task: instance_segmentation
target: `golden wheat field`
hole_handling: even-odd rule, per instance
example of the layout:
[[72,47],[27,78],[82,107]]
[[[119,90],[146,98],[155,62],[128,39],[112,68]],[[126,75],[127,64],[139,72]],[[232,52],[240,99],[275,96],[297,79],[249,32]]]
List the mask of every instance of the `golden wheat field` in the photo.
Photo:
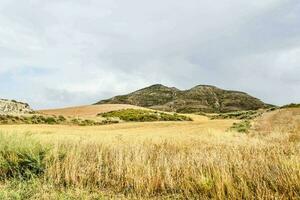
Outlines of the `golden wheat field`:
[[95,117],[97,114],[102,113],[119,110],[124,109],[146,109],[144,108],[132,105],[122,104],[106,104],[104,105],[90,105],[73,107],[57,109],[40,110],[39,112],[44,114],[51,115],[61,115],[66,117],[70,116],[75,117]]
[[[236,120],[210,120],[204,116],[188,115],[195,120],[190,122],[162,122],[124,123],[100,126],[85,127],[54,125],[1,125],[1,131],[0,145],[2,153],[2,159],[10,160],[5,165],[14,165],[13,169],[2,167],[0,173],[0,185],[0,199],[173,199],[300,199],[300,134],[299,129],[300,109],[288,109],[267,113],[252,122],[252,127],[249,133],[240,133],[228,130]],[[23,181],[13,181],[21,176]],[[26,163],[30,163],[29,168]]]

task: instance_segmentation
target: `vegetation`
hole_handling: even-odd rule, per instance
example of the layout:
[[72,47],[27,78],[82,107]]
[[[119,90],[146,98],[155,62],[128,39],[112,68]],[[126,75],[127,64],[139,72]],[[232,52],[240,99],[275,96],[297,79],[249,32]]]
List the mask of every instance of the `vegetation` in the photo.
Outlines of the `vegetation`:
[[101,125],[105,124],[118,123],[118,121],[114,120],[108,120],[108,119],[101,121],[97,121],[86,119],[74,118],[68,119],[63,116],[57,116],[37,115],[23,115],[19,116],[15,115],[0,115],[0,124],[43,124],[56,125],[61,124],[70,125],[91,126]]
[[45,169],[45,156],[47,152],[47,147],[44,146],[33,140],[26,137],[21,137],[20,140],[14,139],[15,135],[7,136],[1,134],[0,137],[0,180],[4,180],[12,178],[20,180],[27,180],[34,177],[37,177],[43,174]]
[[216,119],[230,119],[247,120],[252,120],[256,118],[261,116],[264,113],[273,111],[279,109],[276,107],[270,107],[272,108],[256,110],[240,111],[231,112],[225,113],[213,114],[201,113],[201,112],[196,114],[201,115],[203,115],[208,117],[213,120]]
[[217,114],[208,116],[212,119],[233,119],[246,120],[250,120],[262,115],[261,114],[264,112],[254,111],[250,110],[252,111],[241,111],[225,113]]
[[237,123],[233,123],[232,127],[229,129],[232,131],[236,131],[242,133],[248,133],[250,128],[251,128],[251,122],[248,120],[244,120],[242,121]]
[[255,135],[236,134],[232,133],[222,134],[212,132],[208,134],[204,134],[184,136],[183,135],[172,138],[165,137],[159,140],[117,138],[112,137],[104,140],[102,136],[82,139],[83,135],[77,139],[64,139],[65,136],[49,138],[44,135],[24,134],[1,134],[0,145],[0,199],[131,199],[267,199],[300,199],[300,156],[299,141],[290,141],[290,135],[273,132],[267,135],[253,134]]
[[[271,112],[263,115],[254,121],[244,120],[229,131],[225,133],[235,120],[217,120],[213,121],[203,117],[196,116],[192,123],[163,122],[149,123],[124,123],[117,126],[83,127],[60,125],[55,126],[27,125],[12,126],[6,125],[1,126],[0,139],[0,199],[27,199],[31,200],[42,199],[163,199],[300,199],[300,193],[300,109],[282,109],[277,112]],[[245,130],[246,134],[239,134]]]
[[261,101],[260,100],[242,92],[224,90],[213,86],[201,85],[195,87],[188,90],[182,90],[172,87],[168,87],[158,84],[151,86],[126,95],[117,96],[110,99],[100,101],[96,104],[129,104],[164,111],[182,113],[195,113],[200,112],[219,113],[236,111],[247,110],[254,110],[272,107],[272,105],[266,104]]
[[292,103],[291,104],[285,105],[280,108],[300,108],[300,104]]
[[118,118],[124,121],[146,122],[157,121],[191,121],[192,119],[183,115],[173,114],[171,114],[160,112],[148,110],[136,109],[124,109],[122,110],[114,111],[98,114],[101,116],[107,118]]

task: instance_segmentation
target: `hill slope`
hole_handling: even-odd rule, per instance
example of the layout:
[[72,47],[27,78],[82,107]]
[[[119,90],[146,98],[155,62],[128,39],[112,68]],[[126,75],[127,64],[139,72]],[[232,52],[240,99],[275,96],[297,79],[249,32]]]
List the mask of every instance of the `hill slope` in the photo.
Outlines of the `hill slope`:
[[143,109],[137,106],[120,104],[109,104],[107,105],[91,105],[74,107],[64,108],[59,109],[39,110],[39,112],[43,114],[54,115],[58,115],[76,117],[95,117],[97,114],[102,113],[119,110],[124,109]]
[[188,90],[182,90],[172,87],[167,87],[160,84],[150,86],[126,95],[117,96],[110,99],[100,101],[95,104],[128,104],[160,110],[165,111],[184,113],[202,112],[224,112],[244,110],[253,110],[270,107],[260,100],[247,94],[242,92],[225,90],[213,86],[203,85],[199,85]]
[[300,141],[300,107],[296,108],[289,108],[279,109],[272,112],[268,112],[263,114],[260,118],[256,119],[254,125],[254,130],[260,133],[268,134],[273,132],[278,133],[285,133],[282,135],[286,135],[286,133],[290,133],[292,134],[291,138],[295,136],[298,141]]

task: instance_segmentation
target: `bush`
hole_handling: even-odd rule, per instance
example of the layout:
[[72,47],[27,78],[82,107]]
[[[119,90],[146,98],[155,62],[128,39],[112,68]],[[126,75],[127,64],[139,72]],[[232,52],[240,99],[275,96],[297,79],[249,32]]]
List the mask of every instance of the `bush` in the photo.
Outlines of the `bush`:
[[37,142],[25,136],[18,138],[18,140],[15,139],[15,136],[5,136],[2,134],[0,134],[0,179],[5,180],[3,179],[12,178],[25,180],[42,175],[45,169],[45,156],[47,152],[47,147],[43,146]]
[[63,122],[67,120],[66,119],[64,116],[60,115],[59,114],[58,120]]
[[124,121],[130,122],[131,121],[138,122],[142,122],[161,121],[191,121],[192,119],[183,115],[174,114],[170,114],[161,112],[147,110],[135,109],[122,109],[124,110],[113,111],[105,113],[98,114],[98,116],[101,116],[107,118],[118,118]]
[[300,104],[292,103],[291,104],[285,105],[280,108],[300,108]]
[[243,121],[242,121],[238,123],[234,123],[230,129],[234,131],[236,131],[242,133],[248,133],[250,128],[251,128],[251,122],[249,120],[245,120]]
[[92,120],[86,119],[79,119],[75,118],[71,119],[68,119],[63,116],[46,116],[40,115],[24,116],[4,115],[0,115],[0,124],[51,124],[49,125],[64,124],[86,126],[91,126],[107,124],[111,123],[115,123],[114,121],[108,120],[104,122],[100,122]]
[[210,116],[211,119],[233,119],[246,120],[250,120],[255,118],[261,116],[262,112],[258,111],[239,111],[235,112],[232,112],[219,114]]
[[45,119],[45,123],[48,124],[58,124],[55,118],[53,117],[48,117],[46,118]]

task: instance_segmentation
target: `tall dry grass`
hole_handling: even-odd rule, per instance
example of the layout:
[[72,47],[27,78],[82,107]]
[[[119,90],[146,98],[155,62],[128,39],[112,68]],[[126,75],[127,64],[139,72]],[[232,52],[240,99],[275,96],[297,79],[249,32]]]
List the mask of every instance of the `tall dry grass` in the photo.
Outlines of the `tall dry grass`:
[[[64,140],[56,141],[38,141],[37,146],[44,149],[46,145],[47,153],[43,161],[43,172],[38,177],[42,183],[52,184],[54,189],[69,189],[76,188],[82,190],[88,190],[106,192],[117,195],[123,195],[128,198],[146,199],[151,198],[207,199],[292,199],[300,198],[300,151],[299,142],[289,141],[289,134],[273,133],[267,136],[258,135],[240,135],[229,133],[223,136],[211,134],[191,139],[167,139],[160,141],[145,140],[127,141],[120,138],[113,138],[110,142],[98,140],[68,141]],[[14,135],[15,140],[30,141],[26,136]],[[34,143],[30,142],[31,147],[25,146],[19,153],[30,151]],[[19,143],[7,140],[5,144],[12,142],[17,150]],[[3,142],[0,148],[2,155],[5,150]],[[0,170],[0,178],[5,172]],[[31,152],[34,156],[38,154]],[[9,152],[14,152],[11,148]],[[3,164],[3,155],[1,161]]]
[[[0,134],[0,199],[14,199],[15,195],[23,199],[153,199],[300,199],[300,146],[299,115],[293,111],[287,112],[277,112],[272,115],[267,114],[254,125],[254,130],[247,134],[212,130],[197,134],[202,129],[198,129],[204,121],[179,124],[169,123],[149,123],[138,126],[134,124],[108,126],[112,131],[107,134],[95,132],[97,128],[76,128],[76,134],[70,134],[75,130],[71,127],[68,134],[52,133],[55,127],[48,128],[46,132],[46,126],[42,126],[37,129],[45,132],[39,134],[30,132],[22,133],[23,125],[13,134],[8,132]],[[149,134],[149,130],[157,131],[153,135]],[[35,130],[33,125],[28,128]],[[156,129],[151,126],[160,127]],[[142,129],[147,131],[143,133]]]

